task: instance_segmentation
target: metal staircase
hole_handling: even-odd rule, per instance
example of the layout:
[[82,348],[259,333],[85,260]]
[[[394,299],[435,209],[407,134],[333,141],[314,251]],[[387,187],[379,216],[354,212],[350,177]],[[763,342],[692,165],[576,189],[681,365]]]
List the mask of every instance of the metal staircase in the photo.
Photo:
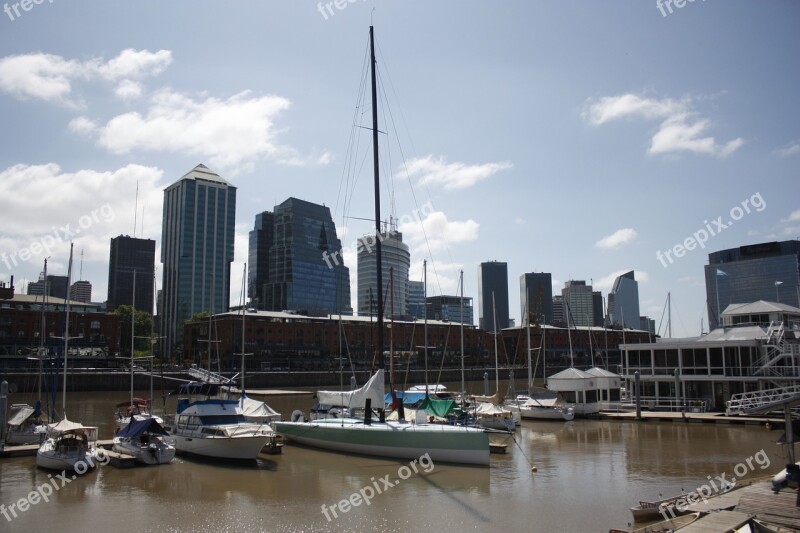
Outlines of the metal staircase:
[[763,356],[753,363],[751,371],[753,375],[758,376],[783,378],[792,377],[797,377],[800,370],[797,359],[800,354],[800,345],[785,343],[785,331],[783,322],[771,322],[764,339],[763,350]]
[[800,395],[800,384],[744,393],[734,394],[726,404],[726,415],[740,414],[747,410],[757,408],[794,397]]
[[219,374],[211,372],[205,369],[194,367],[196,368],[190,368],[188,372],[193,378],[206,383],[220,385],[227,385],[231,384],[232,380]]

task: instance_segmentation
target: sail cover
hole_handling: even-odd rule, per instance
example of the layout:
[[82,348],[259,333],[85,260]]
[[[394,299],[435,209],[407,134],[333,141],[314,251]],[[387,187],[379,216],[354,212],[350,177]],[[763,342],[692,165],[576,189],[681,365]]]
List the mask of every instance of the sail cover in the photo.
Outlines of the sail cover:
[[366,398],[371,399],[372,408],[384,408],[384,369],[379,369],[370,379],[365,385],[358,389],[351,391],[318,391],[317,395],[319,404],[351,408],[364,408]]
[[27,405],[23,405],[18,408],[19,409],[16,413],[12,415],[8,422],[9,426],[19,426],[23,424],[29,417],[35,413],[35,409]]
[[242,414],[249,420],[257,420],[261,422],[280,421],[281,415],[265,403],[248,397],[243,393],[239,401],[239,405],[242,410]]
[[117,433],[116,437],[121,437],[136,438],[147,432],[151,434],[167,436],[168,434],[155,418],[145,418],[143,419],[132,419],[131,422]]

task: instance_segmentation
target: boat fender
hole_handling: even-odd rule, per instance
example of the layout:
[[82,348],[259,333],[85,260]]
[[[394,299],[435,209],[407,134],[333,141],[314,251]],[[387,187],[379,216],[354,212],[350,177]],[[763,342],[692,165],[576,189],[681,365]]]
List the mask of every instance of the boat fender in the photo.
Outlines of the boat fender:
[[294,422],[305,422],[305,418],[304,413],[300,410],[296,410],[292,412],[291,417],[291,421]]

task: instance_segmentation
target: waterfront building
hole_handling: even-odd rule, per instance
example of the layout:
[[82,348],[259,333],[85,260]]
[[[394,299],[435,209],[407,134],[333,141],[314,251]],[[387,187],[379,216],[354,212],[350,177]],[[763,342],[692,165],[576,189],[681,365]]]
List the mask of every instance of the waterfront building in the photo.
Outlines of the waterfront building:
[[272,240],[267,257],[257,254],[256,267],[264,260],[268,261],[268,280],[264,292],[264,309],[274,311],[290,311],[306,315],[321,316],[332,314],[352,314],[350,299],[350,270],[344,265],[341,253],[342,247],[329,207],[291,197],[274,208]]
[[521,325],[525,325],[529,323],[528,316],[531,324],[537,323],[542,324],[552,324],[554,319],[553,314],[552,273],[525,273],[520,276],[520,287]]
[[731,304],[766,300],[800,306],[800,239],[787,241],[762,243],[723,250],[709,254],[709,264],[705,266],[706,296],[710,329],[718,327],[719,312]]
[[[14,294],[13,277],[11,284],[0,284],[0,369],[38,369],[38,362],[28,357],[38,355],[42,342],[42,330],[44,325],[44,345],[50,356],[60,354],[63,350],[63,340],[56,338],[64,336],[66,300],[55,296],[48,296],[45,302],[43,295]],[[118,324],[116,314],[100,313],[96,304],[74,301],[69,301],[70,311],[70,325],[69,329],[71,356],[71,365],[77,365],[72,356],[93,356],[91,366],[117,366],[113,361],[114,353],[118,348]],[[105,357],[101,360],[97,359],[100,355]]]
[[774,302],[759,301],[746,304],[729,305],[722,313],[724,326],[699,337],[665,339],[634,345],[629,343],[621,346],[623,361],[623,376],[631,385],[635,372],[639,372],[645,404],[668,404],[675,399],[675,371],[678,375],[681,401],[691,408],[721,410],[734,394],[794,384],[800,379],[800,308]]
[[463,298],[463,306],[461,296],[450,296],[442,295],[440,296],[431,296],[426,299],[427,307],[427,315],[429,319],[437,320],[445,322],[453,322],[461,324],[462,320],[465,325],[472,325],[474,320],[472,298],[467,296]]
[[478,268],[478,285],[479,327],[486,331],[495,332],[495,325],[494,316],[497,320],[496,331],[509,327],[508,276],[507,263],[494,261],[481,263]]
[[[264,370],[338,370],[341,356],[349,367],[348,357],[356,370],[369,370],[373,363],[374,347],[377,340],[375,319],[369,316],[335,315],[328,317],[315,317],[292,313],[269,311],[249,311],[246,317],[246,348],[255,354],[248,362],[248,367]],[[396,368],[424,369],[425,329],[421,321],[394,320],[391,335]],[[445,368],[460,369],[461,358],[458,323],[428,319],[428,359],[443,362]],[[242,359],[238,356],[242,327],[242,317],[240,312],[229,312],[216,315],[212,318],[214,330],[219,341],[215,350],[219,349],[220,365],[224,372],[237,367]],[[493,364],[494,358],[492,335],[470,324],[464,323],[465,361],[468,366],[477,367]],[[208,340],[209,319],[185,324],[184,343],[184,356],[196,362],[208,360]],[[389,351],[390,335],[386,333],[384,351]]]
[[567,324],[573,326],[594,326],[594,299],[591,285],[586,285],[585,281],[581,280],[570,280],[565,283],[565,287],[561,290],[564,303],[564,317]]
[[266,290],[269,279],[269,251],[274,242],[274,214],[268,210],[255,215],[254,229],[249,232],[248,251],[248,296],[251,307],[264,310],[267,302]]
[[425,305],[424,282],[409,280],[408,285],[408,293],[406,299],[406,315],[412,319],[423,319],[425,312]]
[[562,295],[555,295],[552,300],[553,316],[552,325],[560,327],[566,327],[566,316],[565,311],[564,300]]
[[608,296],[608,320],[610,325],[636,329],[641,328],[640,319],[640,311],[639,302],[638,283],[635,279],[635,275],[634,271],[630,271],[617,277]]
[[181,343],[184,329],[183,325],[193,314],[205,311],[213,314],[228,311],[230,292],[230,265],[233,260],[236,199],[236,188],[201,164],[164,190],[161,260],[163,264],[161,335],[166,336],[166,347],[170,356],[173,347]]
[[[111,239],[110,244],[107,306],[111,312],[123,305],[129,306],[135,303],[136,310],[153,315],[153,286],[155,263],[155,241],[151,239],[144,239],[121,235]],[[135,299],[133,293],[133,285],[134,271],[136,276]]]
[[[392,314],[396,317],[405,316],[407,309],[406,298],[408,291],[410,260],[409,246],[403,242],[401,233],[392,228],[389,232],[380,233],[382,264],[382,292],[384,299],[385,316],[389,318]],[[377,294],[377,259],[374,234],[358,239],[357,264],[357,282],[358,314],[362,316],[376,316]],[[390,278],[390,270],[393,270],[393,296],[389,294]]]
[[70,300],[72,300],[84,303],[91,303],[92,286],[89,281],[82,280],[74,282],[70,288]]

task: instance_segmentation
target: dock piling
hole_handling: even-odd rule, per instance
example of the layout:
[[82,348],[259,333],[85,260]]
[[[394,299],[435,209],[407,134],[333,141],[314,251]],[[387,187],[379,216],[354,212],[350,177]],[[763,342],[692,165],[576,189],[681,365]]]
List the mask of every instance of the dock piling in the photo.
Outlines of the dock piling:
[[0,384],[0,451],[4,448],[6,438],[7,426],[7,407],[8,385],[8,381],[2,381]]
[[637,420],[641,420],[641,391],[640,372],[637,370],[634,375],[635,386],[634,388],[635,396],[636,412],[636,416]]

